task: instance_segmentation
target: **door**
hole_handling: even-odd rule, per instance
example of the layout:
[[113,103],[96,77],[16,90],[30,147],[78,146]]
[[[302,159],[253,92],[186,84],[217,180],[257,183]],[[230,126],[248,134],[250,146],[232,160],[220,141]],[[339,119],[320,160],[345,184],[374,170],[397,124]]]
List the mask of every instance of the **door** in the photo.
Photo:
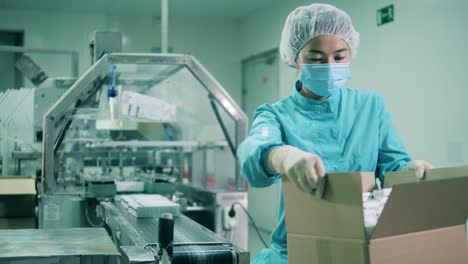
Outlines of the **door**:
[[[251,124],[253,114],[256,108],[261,105],[267,103],[273,103],[279,101],[279,61],[278,50],[275,49],[244,60],[242,64],[243,81],[242,98],[242,105],[244,111],[250,119]],[[266,188],[257,188],[249,187],[248,196],[248,203],[249,211],[259,227],[269,232],[273,230],[276,225],[279,196],[279,184],[274,185]]]

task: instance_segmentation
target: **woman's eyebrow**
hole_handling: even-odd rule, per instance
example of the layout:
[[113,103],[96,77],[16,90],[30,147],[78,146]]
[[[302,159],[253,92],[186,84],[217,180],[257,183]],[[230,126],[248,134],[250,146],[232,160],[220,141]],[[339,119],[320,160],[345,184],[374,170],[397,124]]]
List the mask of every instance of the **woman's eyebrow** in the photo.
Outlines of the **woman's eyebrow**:
[[325,55],[326,53],[322,51],[313,49],[311,49],[310,48],[309,53],[316,53],[320,54]]
[[[311,49],[307,52],[312,53],[316,53],[324,55],[326,55],[326,53],[322,51],[314,49]],[[349,48],[343,48],[338,50],[337,50],[332,53],[334,54],[339,53],[345,51],[349,50],[347,49]]]
[[332,53],[334,54],[339,53],[345,51],[349,50],[347,49],[349,48],[343,48],[338,50],[337,50]]

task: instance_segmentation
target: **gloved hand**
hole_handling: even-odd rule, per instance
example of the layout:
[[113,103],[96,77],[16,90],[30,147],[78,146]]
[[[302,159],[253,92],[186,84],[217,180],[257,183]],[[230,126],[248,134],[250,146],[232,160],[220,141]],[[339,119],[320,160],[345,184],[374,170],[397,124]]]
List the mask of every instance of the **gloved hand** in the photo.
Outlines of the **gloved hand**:
[[290,146],[283,146],[273,149],[268,156],[268,166],[271,171],[275,173],[281,173],[285,175],[293,182],[294,182],[299,189],[305,192],[314,193],[319,177],[325,176],[325,169],[322,161],[319,156],[311,153],[305,152],[297,148]]
[[421,179],[424,178],[425,174],[426,171],[432,169],[433,167],[429,162],[422,160],[414,160],[407,165],[406,170],[410,170],[414,171],[417,177],[417,178]]

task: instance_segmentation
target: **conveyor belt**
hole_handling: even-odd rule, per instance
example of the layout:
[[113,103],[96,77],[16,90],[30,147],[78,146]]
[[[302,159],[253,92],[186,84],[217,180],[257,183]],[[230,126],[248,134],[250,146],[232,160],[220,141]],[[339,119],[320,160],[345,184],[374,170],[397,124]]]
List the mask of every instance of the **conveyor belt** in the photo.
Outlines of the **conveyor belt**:
[[[184,263],[208,263],[237,263],[237,254],[230,242],[222,238],[208,229],[195,222],[184,215],[181,215],[174,218],[174,251],[173,264]],[[118,203],[113,203],[118,211],[140,236],[142,236],[147,244],[156,244],[158,241],[158,218],[137,218],[131,215]],[[177,246],[177,244],[185,244],[182,246]]]

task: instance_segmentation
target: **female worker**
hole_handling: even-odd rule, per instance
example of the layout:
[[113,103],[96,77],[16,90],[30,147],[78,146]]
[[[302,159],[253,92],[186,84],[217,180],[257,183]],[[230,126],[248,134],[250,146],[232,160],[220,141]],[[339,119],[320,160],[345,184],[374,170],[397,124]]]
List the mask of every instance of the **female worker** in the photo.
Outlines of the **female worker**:
[[[318,178],[330,172],[359,172],[374,171],[382,182],[385,172],[409,169],[415,170],[418,177],[423,177],[425,170],[430,169],[431,165],[424,161],[412,161],[403,146],[395,130],[382,97],[373,92],[345,87],[346,81],[350,79],[350,59],[356,56],[359,37],[346,13],[330,5],[320,4],[313,4],[298,8],[288,15],[281,36],[280,51],[282,60],[300,71],[300,80],[296,84],[292,95],[274,104],[264,104],[256,109],[250,134],[239,147],[238,154],[241,165],[241,173],[253,187],[266,187],[281,180],[283,175],[289,178],[301,191],[313,193],[315,189]],[[278,224],[271,237],[271,248],[262,250],[252,263],[287,263],[287,244],[282,192],[279,203]],[[310,219],[312,225],[314,220]]]

